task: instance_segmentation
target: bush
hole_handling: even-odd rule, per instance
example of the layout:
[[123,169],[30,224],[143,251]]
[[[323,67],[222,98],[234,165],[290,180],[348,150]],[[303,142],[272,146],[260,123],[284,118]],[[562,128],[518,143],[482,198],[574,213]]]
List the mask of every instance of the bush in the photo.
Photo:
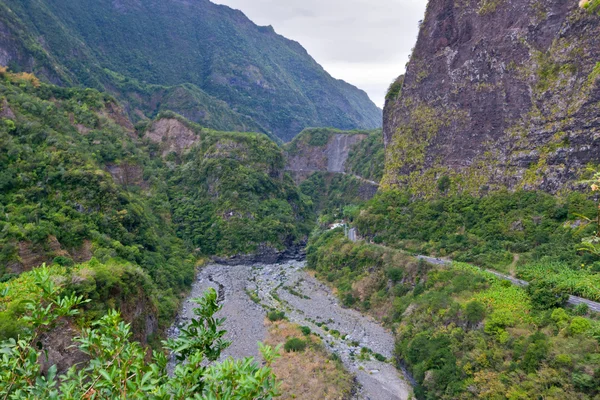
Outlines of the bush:
[[387,278],[395,284],[402,280],[403,276],[403,270],[400,268],[394,267],[396,268],[390,268],[386,270],[386,274]]
[[574,317],[569,327],[569,333],[572,335],[576,335],[585,333],[591,329],[591,325],[590,321],[582,317],[578,316]]
[[574,313],[579,316],[584,316],[588,314],[589,310],[589,306],[585,303],[579,303],[574,309]]
[[475,324],[481,322],[485,317],[486,310],[484,304],[475,300],[468,303],[465,308],[465,316],[467,321],[471,324]]
[[563,306],[569,298],[569,295],[545,282],[541,281],[542,282],[533,282],[527,287],[527,291],[530,296],[532,304],[536,309],[545,310]]
[[270,311],[267,315],[268,319],[272,322],[283,320],[285,317],[285,313],[282,311],[277,311],[273,310],[275,311]]
[[307,336],[311,334],[311,329],[307,326],[301,326],[300,329],[303,334]]
[[298,338],[291,338],[286,341],[286,342],[284,346],[284,350],[287,352],[300,352],[305,350],[307,345],[306,342]]
[[386,357],[379,353],[375,353],[374,356],[375,359],[381,362],[385,362],[387,361]]

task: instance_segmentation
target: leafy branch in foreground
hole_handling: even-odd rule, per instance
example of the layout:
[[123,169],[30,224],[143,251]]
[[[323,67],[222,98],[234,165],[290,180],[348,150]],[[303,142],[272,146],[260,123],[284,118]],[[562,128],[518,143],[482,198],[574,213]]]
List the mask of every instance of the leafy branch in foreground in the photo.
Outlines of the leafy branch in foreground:
[[[0,399],[164,399],[204,399],[208,400],[235,399],[270,399],[278,395],[278,384],[270,366],[278,354],[278,349],[260,345],[260,349],[265,361],[265,367],[259,366],[253,358],[238,360],[228,359],[218,364],[221,352],[231,344],[223,339],[225,331],[221,329],[224,319],[217,319],[213,316],[220,310],[216,292],[211,289],[201,298],[195,300],[199,307],[195,309],[196,317],[178,338],[163,341],[165,352],[153,352],[151,362],[147,362],[146,351],[139,343],[130,340],[132,332],[129,324],[124,323],[117,311],[110,311],[90,328],[83,330],[80,337],[74,339],[80,350],[88,356],[89,361],[81,365],[71,367],[64,376],[57,376],[56,366],[51,367],[44,373],[41,369],[39,361],[44,357],[44,349],[39,349],[37,342],[42,333],[54,328],[64,319],[78,314],[77,308],[85,302],[81,296],[61,296],[61,288],[54,280],[47,268],[43,267],[34,272],[35,285],[40,289],[39,301],[28,303],[26,320],[31,328],[21,337],[0,343]],[[179,362],[171,375],[167,372],[168,360],[165,351],[170,351]]]

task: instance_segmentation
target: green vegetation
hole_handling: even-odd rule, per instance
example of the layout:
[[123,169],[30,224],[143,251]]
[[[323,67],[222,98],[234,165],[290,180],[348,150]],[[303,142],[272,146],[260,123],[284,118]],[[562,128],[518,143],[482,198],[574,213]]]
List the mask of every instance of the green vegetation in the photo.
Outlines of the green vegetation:
[[386,101],[396,101],[399,97],[402,91],[402,87],[404,80],[404,75],[402,75],[396,79],[390,86],[386,94]]
[[586,225],[582,215],[595,216],[596,207],[593,201],[588,200],[584,194],[573,192],[562,198],[539,192],[529,191],[507,192],[495,192],[483,197],[475,197],[467,194],[446,196],[431,200],[417,199],[404,192],[390,191],[381,193],[362,208],[355,210],[354,222],[360,233],[375,242],[417,253],[444,256],[457,260],[507,271],[514,267],[515,254],[519,255],[519,263],[560,261],[577,268],[582,264],[590,265],[598,260],[597,256],[584,252],[577,252],[582,239],[594,228]]
[[174,221],[177,225],[178,234],[203,254],[231,255],[256,252],[262,245],[282,250],[287,246],[303,240],[311,230],[313,223],[312,205],[307,197],[302,195],[289,175],[283,173],[285,160],[281,149],[264,135],[247,133],[227,133],[202,130],[198,144],[182,157],[180,167],[167,174]]
[[[570,311],[560,308],[540,309],[533,295],[469,264],[456,263],[451,266],[435,266],[416,260],[397,250],[364,242],[352,243],[345,238],[340,230],[315,233],[308,247],[308,266],[317,270],[317,275],[335,287],[345,305],[370,312],[392,327],[397,335],[396,356],[405,362],[418,383],[415,393],[418,399],[495,399],[565,398],[592,399],[600,393],[597,376],[600,365],[599,351],[600,323],[596,318],[584,318],[578,310]],[[395,282],[390,277],[399,277],[395,269],[402,270],[401,278]]]
[[556,262],[554,263],[539,263],[527,264],[519,267],[517,271],[519,277],[525,280],[543,282],[566,293],[586,298],[595,301],[600,301],[600,263],[596,262],[588,267],[584,265],[578,268],[574,268],[565,263]]
[[[116,258],[143,268],[156,286],[161,322],[173,316],[179,301],[179,294],[188,287],[193,278],[193,261],[169,221],[170,206],[160,178],[163,165],[160,161],[153,161],[132,138],[128,126],[117,123],[122,119],[119,107],[110,97],[92,90],[65,89],[37,83],[9,73],[0,74],[0,104],[3,113],[14,117],[0,119],[0,279],[7,280],[28,269],[53,260],[67,266],[74,261],[88,261],[93,255],[102,263]],[[136,177],[128,184],[119,184],[108,171],[127,169]]]
[[335,134],[353,135],[374,135],[381,130],[368,131],[370,130],[343,130],[332,128],[306,128],[293,138],[293,140],[284,146],[287,152],[292,155],[296,155],[300,150],[309,147],[323,147],[327,145]]
[[178,307],[182,294],[192,282],[197,256],[228,255],[254,252],[268,247],[280,250],[305,238],[312,227],[314,218],[310,201],[283,171],[285,160],[281,149],[263,134],[217,132],[197,126],[172,113],[162,113],[160,118],[177,118],[196,135],[197,143],[185,151],[163,155],[160,143],[153,142],[145,134],[150,124],[139,124],[135,130],[113,98],[94,90],[66,89],[40,83],[33,75],[9,73],[3,68],[0,72],[0,227],[0,282],[8,281],[45,262],[76,270],[73,265],[95,259],[92,276],[80,278],[86,286],[81,288],[98,307],[90,316],[99,317],[110,308],[120,307],[120,299],[133,299],[133,287],[141,286],[138,275],[126,272],[139,266],[147,274],[151,288],[147,294],[158,311],[161,328],[167,326]]
[[307,345],[308,344],[304,341],[298,338],[293,337],[287,340],[284,346],[284,350],[287,352],[301,352],[305,350]]
[[[80,336],[72,339],[89,360],[77,366],[73,366],[63,375],[57,376],[56,365],[43,372],[38,361],[44,357],[39,338],[49,330],[78,315],[78,310],[85,302],[81,296],[63,294],[64,288],[54,282],[48,269],[42,268],[31,273],[32,281],[36,294],[25,306],[25,314],[22,319],[29,325],[29,330],[18,338],[1,342],[0,375],[0,395],[8,399],[36,398],[43,399],[172,399],[207,398],[249,399],[253,398],[270,399],[278,394],[278,386],[270,366],[277,357],[277,351],[267,346],[260,347],[266,365],[261,367],[251,358],[236,361],[231,359],[219,363],[215,362],[230,343],[221,339],[226,332],[220,328],[224,321],[213,316],[221,309],[217,302],[217,293],[213,290],[208,291],[203,298],[195,299],[198,306],[194,311],[196,316],[178,338],[164,341],[164,352],[154,352],[150,361],[144,348],[131,340],[131,327],[123,322],[118,312],[110,311],[90,328],[83,329]],[[167,372],[167,351],[172,352],[180,362],[171,376]]]
[[581,0],[579,4],[583,8],[593,13],[596,12],[600,12],[600,0]]
[[274,310],[269,312],[268,311],[267,317],[271,322],[280,321],[285,319],[285,312],[281,311]]
[[287,142],[307,126],[334,126],[342,129],[381,127],[381,113],[364,92],[342,81],[334,79],[297,43],[276,34],[272,28],[256,26],[235,10],[208,2],[173,3],[151,0],[141,5],[108,1],[72,0],[58,2],[53,0],[34,0],[25,4],[19,0],[4,0],[0,5],[0,23],[5,27],[12,70],[33,72],[51,81],[109,91],[128,105],[131,119],[138,119],[142,113],[153,119],[158,111],[172,110],[213,128],[225,130],[242,129],[270,132]]
[[367,138],[353,146],[346,162],[346,166],[347,172],[372,181],[378,182],[382,179],[385,165],[385,150],[383,140],[383,134],[382,130],[375,130],[370,132]]
[[300,191],[311,199],[314,207],[323,222],[328,221],[333,222],[335,219],[343,217],[346,213],[344,210],[355,207],[365,201],[376,189],[367,184],[369,192],[363,192],[365,183],[361,180],[351,175],[345,175],[333,173],[315,172],[307,179],[300,184]]

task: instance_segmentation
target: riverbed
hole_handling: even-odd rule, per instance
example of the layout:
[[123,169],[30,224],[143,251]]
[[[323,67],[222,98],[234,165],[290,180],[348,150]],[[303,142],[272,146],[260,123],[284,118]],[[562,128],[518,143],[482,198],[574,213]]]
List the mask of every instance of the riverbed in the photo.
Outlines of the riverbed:
[[[223,307],[217,316],[227,318],[224,327],[228,333],[224,338],[234,343],[224,352],[223,357],[243,358],[249,356],[259,357],[257,342],[265,340],[267,332],[264,322],[267,309],[273,308],[285,312],[286,317],[294,323],[310,327],[313,332],[321,336],[328,350],[339,355],[345,367],[354,374],[360,387],[355,398],[362,400],[402,400],[411,398],[412,389],[405,376],[389,362],[378,361],[373,355],[378,353],[390,361],[393,357],[394,341],[393,334],[371,318],[353,310],[342,308],[329,288],[307,273],[304,261],[289,261],[281,264],[265,265],[244,265],[228,266],[213,264],[205,266],[199,273],[189,297],[169,334],[177,336],[178,328],[188,323],[193,316],[193,298],[202,296],[203,292],[211,287],[216,289]],[[362,349],[364,348],[369,350],[369,356]]]

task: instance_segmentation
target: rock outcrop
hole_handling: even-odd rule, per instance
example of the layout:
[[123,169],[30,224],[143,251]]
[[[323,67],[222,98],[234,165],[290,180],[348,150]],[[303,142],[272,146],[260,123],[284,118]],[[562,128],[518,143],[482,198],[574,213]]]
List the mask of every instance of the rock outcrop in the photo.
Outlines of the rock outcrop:
[[298,181],[301,181],[314,172],[346,173],[346,161],[353,146],[357,144],[368,137],[368,132],[345,132],[329,129],[307,129],[300,134],[287,148],[287,164],[286,169],[295,175]]
[[417,42],[405,76],[388,98],[385,110],[386,171],[383,183],[385,188],[409,186],[415,193],[428,195],[437,190],[437,181],[445,176],[451,179],[451,191],[483,192],[502,187],[532,189],[537,188],[554,193],[576,180],[585,166],[600,162],[600,47],[597,42],[600,32],[600,18],[579,8],[576,0],[545,1],[533,0],[430,0]]
[[189,148],[199,140],[199,134],[186,124],[175,118],[161,118],[154,122],[151,126],[146,135],[152,142],[159,144],[163,157],[171,153],[181,154],[185,150]]

